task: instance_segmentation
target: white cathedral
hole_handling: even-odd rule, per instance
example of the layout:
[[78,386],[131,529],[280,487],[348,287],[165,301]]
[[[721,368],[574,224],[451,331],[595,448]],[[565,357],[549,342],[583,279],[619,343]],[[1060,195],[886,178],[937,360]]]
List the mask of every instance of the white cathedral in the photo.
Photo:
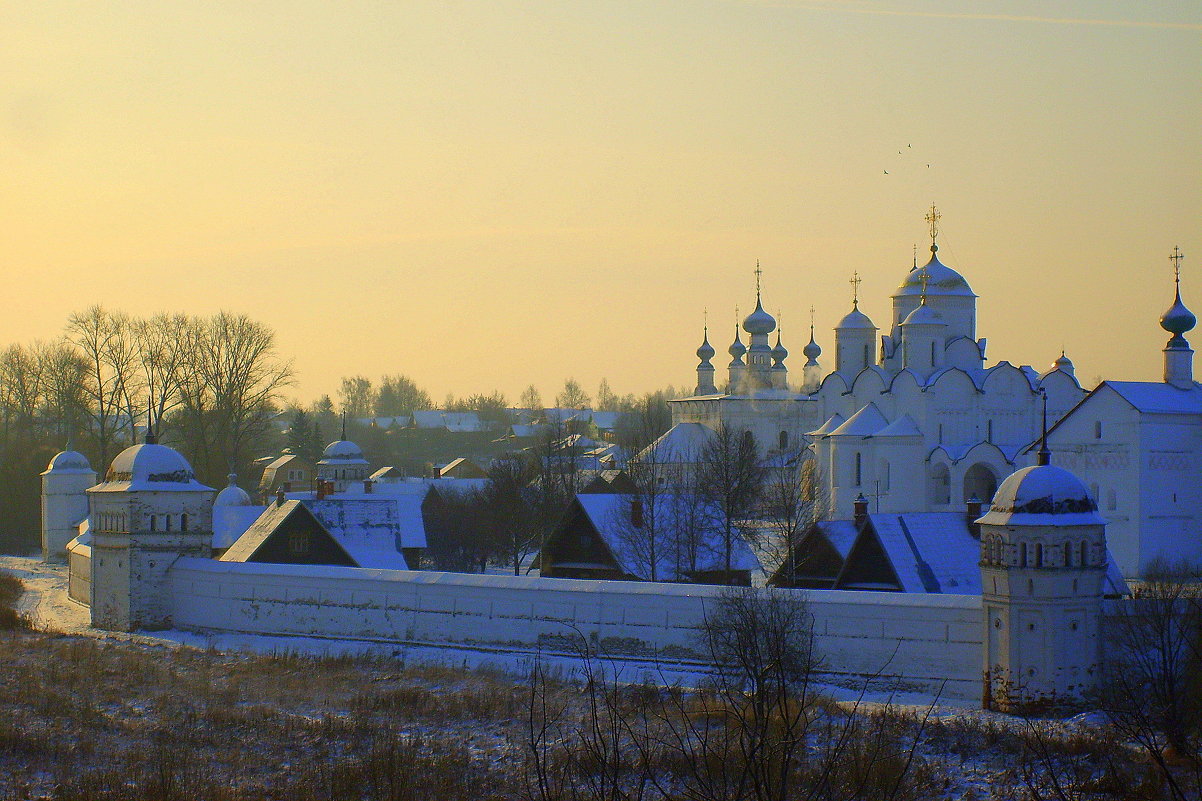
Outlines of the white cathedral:
[[915,262],[894,293],[891,319],[885,334],[858,306],[858,291],[850,311],[835,325],[835,368],[824,376],[812,325],[801,387],[790,389],[785,361],[788,355],[778,332],[774,348],[768,338],[777,328],[775,319],[764,310],[758,287],[755,310],[742,321],[750,343],[745,346],[736,327],[725,383],[718,389],[708,335],[699,350],[695,396],[673,401],[673,424],[694,423],[751,431],[762,447],[781,451],[809,449],[816,460],[824,497],[818,501],[828,518],[850,519],[855,499],[863,494],[874,512],[948,511],[962,509],[967,500],[989,501],[1002,479],[1028,462],[1022,453],[1038,436],[1045,392],[1050,418],[1058,419],[1085,397],[1069,359],[1062,354],[1045,372],[1000,361],[986,368],[986,340],[976,334],[976,295],[963,275],[938,260],[936,211],[931,209],[931,259],[921,267]]
[[[977,335],[976,295],[963,275],[938,259],[938,213],[933,206],[926,218],[930,225],[930,260],[920,267],[916,260],[892,294],[892,314],[884,333],[859,307],[857,275],[851,310],[836,324],[834,370],[824,371],[812,324],[800,386],[789,385],[786,351],[774,318],[764,310],[757,278],[756,307],[735,330],[725,382],[718,386],[708,330],[699,348],[695,395],[671,401],[674,428],[660,442],[674,450],[699,449],[708,429],[750,430],[762,450],[813,458],[819,487],[816,508],[823,519],[851,520],[857,498],[866,499],[872,512],[909,513],[961,511],[969,501],[989,501],[1005,477],[1032,462],[1045,408],[1049,423],[1071,418],[1053,429],[1051,445],[1083,479],[1117,525],[1111,538],[1123,574],[1137,577],[1155,557],[1182,555],[1202,562],[1202,496],[1185,474],[1202,466],[1202,389],[1192,378],[1192,352],[1182,336],[1194,323],[1178,296],[1161,323],[1173,336],[1165,350],[1165,382],[1106,382],[1091,393],[1082,388],[1064,351],[1044,371],[1000,360],[986,367],[986,340]],[[1147,424],[1134,428],[1123,415]]]

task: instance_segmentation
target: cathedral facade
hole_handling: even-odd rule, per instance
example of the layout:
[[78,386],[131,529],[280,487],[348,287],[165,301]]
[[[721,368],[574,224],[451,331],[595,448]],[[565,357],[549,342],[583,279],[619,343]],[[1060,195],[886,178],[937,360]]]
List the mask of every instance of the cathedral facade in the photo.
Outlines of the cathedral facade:
[[892,294],[892,313],[883,331],[860,309],[857,291],[850,311],[836,324],[834,369],[823,369],[812,326],[800,385],[790,385],[784,347],[774,318],[764,310],[758,288],[755,310],[736,329],[725,377],[719,388],[707,331],[700,349],[695,395],[672,402],[673,424],[696,423],[751,431],[763,451],[798,451],[814,459],[820,490],[815,502],[827,519],[850,519],[856,498],[866,498],[872,512],[927,512],[960,510],[968,500],[989,500],[1005,477],[1029,462],[1023,451],[1039,436],[1045,398],[1049,420],[1057,420],[1085,397],[1070,360],[1062,353],[1045,372],[1001,361],[986,367],[986,340],[977,336],[976,295],[963,275],[939,261],[935,212],[932,208],[930,260],[920,267],[916,260]]

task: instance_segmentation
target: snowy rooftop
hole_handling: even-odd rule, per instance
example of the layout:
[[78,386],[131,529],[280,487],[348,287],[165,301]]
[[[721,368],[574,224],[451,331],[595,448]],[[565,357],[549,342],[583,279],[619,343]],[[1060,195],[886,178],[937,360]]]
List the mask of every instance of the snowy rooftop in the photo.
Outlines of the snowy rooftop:
[[715,436],[714,431],[701,423],[678,423],[648,446],[634,458],[635,462],[654,458],[657,463],[693,463],[698,461],[706,447]]
[[964,513],[958,512],[891,514],[870,514],[870,521],[905,592],[964,594],[981,594],[979,541],[971,535]]
[[[650,579],[651,560],[647,532],[652,524],[663,534],[655,558],[657,581],[675,581],[683,578],[677,568],[692,570],[694,563],[698,571],[713,571],[726,569],[723,536],[711,519],[694,526],[698,540],[695,554],[679,554],[667,544],[673,539],[669,533],[684,525],[686,516],[696,517],[702,504],[697,498],[670,493],[658,494],[655,499],[654,508],[644,508],[642,529],[631,524],[631,503],[637,496],[616,493],[604,494],[579,494],[575,498],[622,570],[639,578]],[[732,547],[731,566],[734,570],[757,571],[760,567],[754,554],[742,537],[736,534]]]
[[173,492],[190,491],[197,492],[212,492],[211,488],[198,482],[188,461],[174,449],[157,443],[143,443],[126,448],[114,458],[103,483],[90,488],[89,492],[164,491]]
[[1069,471],[1054,465],[1040,465],[1022,468],[1005,479],[995,494],[988,513],[978,520],[981,524],[1000,525],[1045,526],[1105,525],[1105,520],[1098,514],[1096,502],[1080,479]]
[[1162,382],[1106,381],[1103,386],[1109,387],[1132,406],[1142,413],[1155,414],[1202,414],[1202,388],[1197,384],[1187,390]]
[[82,474],[93,472],[89,462],[83,454],[72,450],[66,450],[55,455],[48,464],[45,473],[53,472],[63,474],[71,473]]

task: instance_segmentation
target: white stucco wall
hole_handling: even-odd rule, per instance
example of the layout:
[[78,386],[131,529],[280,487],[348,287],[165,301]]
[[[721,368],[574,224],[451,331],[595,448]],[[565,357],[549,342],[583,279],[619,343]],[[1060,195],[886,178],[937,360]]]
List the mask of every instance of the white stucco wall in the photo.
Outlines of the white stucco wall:
[[[229,563],[182,557],[170,570],[173,623],[177,628],[409,641],[556,647],[555,638],[573,635],[573,627],[617,653],[699,658],[697,628],[724,588],[719,587],[400,571],[366,570],[353,568]],[[815,618],[816,644],[832,672],[848,676],[882,674],[908,686],[936,689],[946,678],[945,695],[978,701],[981,689],[982,605],[977,596],[915,595],[837,591],[780,590],[806,595]]]

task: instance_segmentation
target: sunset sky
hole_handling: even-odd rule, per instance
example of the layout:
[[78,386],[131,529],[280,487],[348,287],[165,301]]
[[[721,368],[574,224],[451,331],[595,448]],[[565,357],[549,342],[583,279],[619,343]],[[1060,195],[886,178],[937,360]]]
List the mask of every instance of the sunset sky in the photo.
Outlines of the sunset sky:
[[0,344],[56,337],[69,313],[97,302],[143,315],[162,310],[245,312],[273,327],[299,378],[289,394],[307,402],[352,374],[408,373],[435,396],[501,389],[513,400],[532,381],[549,401],[568,375],[592,392],[603,375],[619,393],[692,383],[705,308],[723,376],[736,305],[750,311],[759,259],[768,311],[780,311],[794,379],[799,380],[811,304],[829,368],[835,323],[850,308],[852,271],[862,275],[861,307],[879,325],[888,324],[889,296],[928,243],[923,215],[933,201],[943,214],[940,256],[979,293],[979,335],[989,338],[988,359],[1045,366],[1065,347],[1081,378],[1159,378],[1164,334],[1156,322],[1173,297],[1169,251],[1181,246],[1184,301],[1202,315],[1202,4],[1191,2],[710,1],[174,2],[12,3],[0,12],[0,257],[6,282]]

